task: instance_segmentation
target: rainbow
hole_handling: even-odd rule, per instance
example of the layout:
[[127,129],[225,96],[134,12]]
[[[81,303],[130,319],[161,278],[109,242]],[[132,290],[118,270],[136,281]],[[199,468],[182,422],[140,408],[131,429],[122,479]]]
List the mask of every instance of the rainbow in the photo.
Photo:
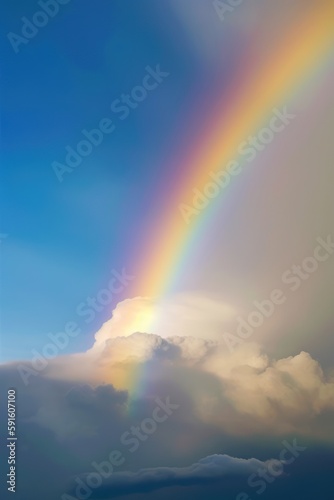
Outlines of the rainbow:
[[143,247],[132,294],[136,296],[160,297],[170,290],[177,275],[189,253],[192,245],[210,213],[208,209],[203,210],[207,216],[199,215],[193,217],[187,226],[178,209],[181,203],[192,205],[193,187],[201,189],[209,180],[209,172],[221,170],[224,165],[236,158],[239,144],[251,134],[255,134],[272,114],[272,109],[284,105],[298,93],[327,63],[332,53],[334,34],[333,24],[334,16],[334,3],[329,0],[324,4],[313,7],[306,11],[303,17],[282,40],[275,53],[271,54],[270,59],[254,68],[250,55],[250,62],[246,63],[242,72],[237,71],[235,84],[219,98],[202,138],[198,140],[198,145],[186,154],[182,154],[182,177],[177,188],[171,195],[171,199],[165,213],[161,214],[156,225],[152,230],[152,236],[147,238],[148,245]]
[[[129,292],[128,297],[151,297],[159,299],[170,293],[188,258],[192,248],[199,240],[200,233],[217,205],[213,202],[187,224],[179,211],[180,203],[192,206],[193,188],[202,189],[210,179],[209,173],[221,171],[230,161],[239,159],[238,147],[248,136],[256,134],[272,115],[272,109],[286,105],[327,66],[332,54],[334,39],[333,21],[334,17],[334,2],[329,1],[321,7],[306,9],[302,19],[284,37],[268,60],[255,62],[251,47],[235,73],[235,81],[217,97],[215,108],[203,125],[195,147],[177,152],[180,163],[180,173],[177,188],[172,191],[168,204],[151,228],[151,235],[146,236],[147,244],[142,247],[138,260],[133,288]],[[129,366],[120,373],[114,373],[113,383],[117,386],[129,389],[138,396],[143,392],[148,393],[154,380],[154,366],[143,363],[143,366]],[[128,331],[154,333],[159,320],[154,309],[147,311],[143,311],[137,319],[129,319]],[[201,102],[197,108],[202,112],[204,106]]]

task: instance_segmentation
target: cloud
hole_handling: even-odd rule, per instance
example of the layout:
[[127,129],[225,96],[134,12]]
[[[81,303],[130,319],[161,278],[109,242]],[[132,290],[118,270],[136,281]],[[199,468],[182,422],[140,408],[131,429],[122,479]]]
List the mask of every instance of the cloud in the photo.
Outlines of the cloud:
[[[255,428],[273,428],[279,433],[302,429],[306,431],[311,421],[325,410],[334,410],[334,380],[326,377],[319,363],[306,352],[278,360],[270,359],[259,345],[253,342],[242,343],[234,352],[230,352],[224,343],[211,339],[209,323],[204,330],[207,338],[191,337],[189,330],[187,336],[173,335],[162,337],[154,334],[136,333],[126,337],[107,338],[107,327],[103,332],[104,344],[101,345],[99,335],[91,352],[96,354],[95,362],[104,372],[103,367],[117,366],[118,374],[129,369],[129,364],[136,365],[150,362],[155,375],[159,373],[168,378],[174,369],[183,374],[182,379],[187,380],[191,375],[190,371],[195,369],[203,373],[211,373],[221,382],[221,393],[213,403],[212,408],[205,407],[206,415],[210,412],[215,416],[217,412],[215,406],[217,402],[227,400],[237,414],[243,417],[250,417],[257,421]],[[140,299],[133,302],[129,301],[123,305],[116,316],[117,322],[129,308],[140,309]],[[191,393],[191,385],[187,381],[187,386]],[[112,335],[116,332],[111,327]],[[204,401],[198,401],[200,406]]]
[[[253,342],[245,342],[231,353],[227,347],[210,333],[226,315],[221,315],[218,304],[215,300],[187,294],[158,305],[157,309],[169,318],[170,335],[164,329],[164,336],[153,333],[137,332],[132,334],[132,325],[140,326],[141,318],[146,322],[155,307],[155,301],[143,298],[123,301],[116,308],[112,317],[96,335],[96,342],[88,352],[60,357],[49,361],[47,369],[39,375],[31,377],[31,384],[44,376],[53,381],[84,385],[88,387],[86,396],[91,402],[69,401],[63,403],[57,392],[48,394],[45,383],[40,390],[41,406],[31,419],[47,427],[59,436],[86,434],[95,435],[98,427],[106,429],[109,424],[100,415],[108,415],[116,427],[122,418],[121,413],[127,405],[136,400],[151,400],[162,395],[174,397],[187,402],[186,407],[191,410],[192,416],[182,415],[183,421],[217,427],[221,432],[233,435],[249,435],[256,432],[262,435],[281,435],[292,432],[307,435],[328,435],[327,415],[334,413],[334,379],[323,372],[319,363],[305,352],[277,360],[268,356],[260,345]],[[103,405],[107,397],[115,404],[111,413]],[[171,328],[179,316],[181,327]],[[99,389],[103,385],[113,387],[112,389]],[[152,329],[162,327],[159,321]],[[190,336],[193,327],[197,336]],[[185,331],[186,335],[180,335],[179,331]],[[207,319],[205,310],[210,311]],[[199,337],[201,331],[205,338]]]
[[[195,484],[218,481],[236,465],[236,471],[249,466],[251,462],[220,455],[201,460],[189,467],[178,467],[186,463],[192,463],[196,457],[222,450],[235,456],[250,456],[248,444],[237,445],[246,435],[248,443],[254,435],[280,439],[289,435],[306,436],[328,442],[332,441],[332,421],[334,409],[334,381],[308,353],[304,352],[277,360],[266,354],[261,346],[247,341],[231,353],[224,344],[210,335],[210,323],[206,326],[199,306],[197,319],[202,318],[206,338],[190,337],[191,321],[187,318],[187,335],[175,334],[176,329],[164,337],[153,333],[138,332],[122,337],[116,327],[87,352],[49,360],[47,369],[32,377],[27,387],[23,384],[15,363],[0,366],[0,377],[4,390],[12,385],[18,389],[20,405],[18,421],[25,460],[34,455],[34,461],[20,480],[27,490],[32,469],[41,455],[52,471],[53,462],[58,460],[55,469],[64,492],[69,477],[91,470],[91,461],[104,461],[112,449],[121,449],[126,457],[126,468],[133,471],[141,467],[171,463],[178,468],[160,467],[114,475],[107,486],[120,495],[133,491],[151,491],[174,485]],[[163,399],[168,396],[179,408],[145,444],[145,452],[131,454],[121,443],[121,435],[151,415],[156,397]],[[130,302],[124,304],[120,320],[134,306]],[[100,488],[94,494],[105,495],[106,491]],[[36,452],[34,443],[45,448]],[[52,488],[60,488],[56,481],[52,481]],[[71,462],[62,470],[64,460]]]
[[[197,401],[197,406],[203,417],[208,418],[226,429],[234,429],[236,423],[240,426],[240,419],[247,422],[242,427],[246,432],[272,430],[276,433],[298,431],[309,432],[312,421],[323,412],[334,410],[334,379],[326,377],[319,363],[306,352],[278,360],[270,359],[263,351],[261,346],[253,342],[245,342],[231,353],[220,339],[223,326],[232,310],[228,307],[221,312],[222,304],[215,300],[196,295],[184,294],[161,303],[145,298],[137,298],[119,303],[110,321],[106,323],[96,335],[96,342],[88,355],[92,356],[95,371],[102,379],[114,366],[113,375],[108,382],[115,383],[117,387],[127,389],[126,372],[137,369],[145,373],[144,365],[149,363],[149,376],[175,382],[175,373],[180,378],[179,384]],[[220,392],[216,386],[213,392],[209,385],[205,395],[197,389],[201,374],[203,379],[210,373],[220,383]],[[143,332],[130,333],[135,326],[144,326],[149,323],[154,333],[148,334]],[[196,370],[197,386],[191,382]],[[230,412],[221,412],[224,406],[228,405]]]
[[309,434],[314,431],[318,417],[329,411],[334,412],[334,380],[324,373],[319,363],[306,352],[278,360],[270,358],[259,345],[250,342],[243,344],[232,353],[221,342],[188,337],[173,337],[163,338],[155,334],[136,333],[126,337],[109,338],[98,350],[93,349],[83,355],[62,359],[62,367],[60,371],[56,360],[50,365],[49,376],[77,380],[84,376],[88,365],[94,377],[94,384],[111,383],[119,390],[129,390],[131,397],[137,397],[139,384],[142,398],[147,394],[158,394],[164,388],[172,394],[176,386],[193,401],[196,414],[200,420],[219,427],[225,432],[249,434],[255,432],[279,435],[292,432]]
[[[80,436],[91,437],[93,438],[101,434],[108,429],[108,434],[117,433],[121,427],[122,421],[127,408],[128,396],[127,391],[117,391],[111,384],[94,387],[78,384],[67,387],[65,391],[61,391],[51,383],[46,381],[46,389],[40,399],[40,406],[34,415],[27,420],[27,422],[35,423],[51,430],[62,440],[67,439],[75,439]],[[110,427],[110,421],[113,421],[113,427]]]
[[[232,475],[247,476],[274,463],[278,463],[277,459],[264,462],[258,460],[254,458],[248,459],[235,458],[227,455],[220,455],[217,454],[208,456],[187,467],[159,467],[142,469],[136,472],[114,472],[109,479],[105,480],[102,486],[96,489],[93,493],[92,498],[107,498],[133,494],[138,493],[151,492],[158,489],[176,486],[187,486],[211,483],[222,480],[226,476]],[[86,476],[82,476],[83,481]]]
[[96,334],[94,348],[97,349],[103,345],[105,341],[120,336],[126,337],[136,332],[153,333],[164,338],[172,336],[188,336],[200,338],[220,338],[223,326],[230,321],[235,313],[233,308],[220,300],[197,293],[183,293],[172,297],[159,300],[146,297],[139,297],[128,299],[118,303],[112,314],[112,318],[104,324]]

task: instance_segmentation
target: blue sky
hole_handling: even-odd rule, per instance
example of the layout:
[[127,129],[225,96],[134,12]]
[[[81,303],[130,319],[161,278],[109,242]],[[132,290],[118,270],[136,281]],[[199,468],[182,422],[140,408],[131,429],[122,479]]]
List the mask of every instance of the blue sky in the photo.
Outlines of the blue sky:
[[[168,155],[180,102],[189,99],[197,68],[186,45],[184,36],[171,16],[168,6],[156,8],[156,2],[100,1],[98,9],[92,9],[91,2],[83,1],[61,6],[58,15],[27,44],[19,46],[19,53],[15,54],[8,40],[3,35],[1,49],[3,62],[2,93],[2,172],[1,211],[7,214],[0,231],[9,235],[1,249],[3,262],[1,279],[2,327],[4,333],[1,356],[6,360],[15,356],[27,356],[31,346],[45,342],[45,335],[50,331],[61,330],[67,321],[74,319],[76,305],[87,296],[98,291],[105,281],[108,269],[125,267],[130,270],[136,246],[140,245],[143,226],[152,216],[151,193],[163,159]],[[113,118],[110,108],[112,101],[141,82],[147,65],[154,67],[162,61],[161,69],[171,73],[168,84],[155,90],[143,104],[121,123],[115,116],[116,130],[72,173],[64,176],[64,183],[59,183],[51,167],[53,161],[63,161],[66,145],[74,146],[82,139],[81,130],[95,128],[103,117]],[[21,25],[20,16],[32,17],[36,9],[36,2],[21,2],[8,6],[2,18],[2,35],[12,31],[20,34]],[[173,31],[173,44],[167,45],[162,28]],[[90,328],[96,328],[111,312],[105,310]],[[90,344],[82,336],[78,339],[79,349]]]
[[[76,305],[87,296],[98,291],[104,285],[109,268],[131,270],[148,228],[160,211],[153,201],[157,186],[165,186],[158,203],[168,202],[168,192],[178,180],[179,166],[174,160],[174,150],[184,141],[194,141],[183,116],[194,113],[193,127],[200,126],[201,117],[193,112],[198,95],[205,92],[212,101],[215,88],[224,81],[213,76],[229,74],[234,48],[226,46],[224,66],[217,65],[214,58],[222,58],[212,40],[208,52],[215,57],[210,61],[196,49],[196,41],[183,28],[173,3],[158,3],[153,0],[135,2],[128,0],[100,1],[96,9],[88,0],[72,1],[60,7],[58,14],[26,44],[19,44],[16,55],[7,36],[9,32],[20,34],[23,26],[22,15],[31,20],[37,9],[36,1],[19,1],[6,7],[1,23],[1,54],[3,59],[1,133],[2,172],[1,211],[7,215],[1,226],[1,232],[9,235],[2,245],[1,291],[3,339],[1,353],[2,359],[11,359],[15,356],[29,357],[32,345],[37,348],[45,343],[46,333],[61,330],[66,322],[74,319]],[[64,161],[67,146],[75,147],[82,138],[81,129],[94,129],[103,117],[113,119],[115,130],[70,174],[65,173],[62,184],[58,181],[50,164]],[[155,68],[157,64],[171,75],[122,121],[110,110],[111,102],[141,83],[148,66]],[[92,341],[91,335],[110,314],[110,307],[68,348],[75,350],[86,348]],[[220,38],[226,36],[212,8],[209,4],[204,12],[214,23]],[[200,16],[194,16],[193,29],[200,25]]]

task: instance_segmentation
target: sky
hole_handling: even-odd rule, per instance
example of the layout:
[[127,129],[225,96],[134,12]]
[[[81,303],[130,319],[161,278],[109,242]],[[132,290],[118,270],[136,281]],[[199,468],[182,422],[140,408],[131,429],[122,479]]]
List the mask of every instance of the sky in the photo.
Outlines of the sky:
[[[0,383],[2,394],[15,387],[17,398],[17,498],[154,500],[173,498],[251,500],[260,494],[263,499],[325,497],[331,485],[330,465],[333,461],[334,321],[332,304],[334,267],[332,135],[334,114],[332,89],[334,84],[334,12],[331,0],[231,1],[213,0],[100,0],[96,5],[86,0],[20,0],[2,5],[1,32],[2,77],[1,81],[0,310]],[[6,413],[1,407],[0,418],[6,429]],[[0,486],[9,496],[4,474]]]

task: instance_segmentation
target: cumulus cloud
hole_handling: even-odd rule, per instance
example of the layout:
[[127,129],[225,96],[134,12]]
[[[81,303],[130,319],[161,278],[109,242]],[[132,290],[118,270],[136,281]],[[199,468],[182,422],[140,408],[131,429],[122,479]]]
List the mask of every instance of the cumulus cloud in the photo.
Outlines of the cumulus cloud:
[[[206,300],[200,296],[184,295],[160,305],[148,298],[137,298],[121,302],[116,308],[112,317],[97,333],[95,344],[86,353],[58,359],[50,363],[48,375],[55,378],[90,381],[98,385],[102,383],[113,384],[117,389],[133,391],[137,384],[133,379],[140,377],[140,386],[158,392],[160,386],[177,386],[193,399],[198,415],[204,420],[220,427],[225,431],[236,433],[265,432],[279,434],[290,432],[312,432],[313,424],[320,414],[334,410],[334,379],[326,376],[318,362],[305,352],[279,360],[270,359],[261,346],[253,342],[245,342],[232,352],[215,335],[217,326],[226,315],[226,311],[221,315],[218,303],[211,299]],[[163,330],[163,334],[139,332],[132,333],[133,328],[148,325],[147,320],[154,330]],[[155,310],[159,321],[152,321],[152,315]],[[180,327],[175,326],[179,317]],[[193,329],[196,335],[190,336]]]
[[113,429],[119,429],[122,419],[127,407],[128,395],[126,391],[118,391],[111,385],[103,385],[95,387],[77,384],[69,387],[61,391],[50,383],[46,382],[42,397],[40,399],[40,405],[34,415],[27,419],[27,422],[35,423],[51,430],[56,434],[59,439],[77,438],[79,436],[91,437],[94,438],[108,427],[110,432],[110,421],[113,421]]
[[242,367],[238,371],[234,371],[229,384],[228,393],[239,412],[256,414],[260,417],[272,418],[281,411],[284,415],[288,416],[298,424],[304,414],[309,418],[328,408],[334,409],[334,381],[327,381],[318,362],[305,352],[301,352],[300,354],[276,361],[270,362],[262,369],[256,369],[247,365]]
[[[223,325],[231,312],[230,308],[225,308],[217,301],[197,295],[184,294],[163,303],[158,303],[152,299],[137,298],[120,303],[114,312],[113,316],[96,335],[96,341],[91,351],[95,365],[100,367],[104,376],[103,367],[117,366],[119,380],[124,379],[120,372],[129,370],[129,364],[134,365],[150,363],[155,375],[163,373],[168,379],[171,375],[168,371],[179,370],[185,381],[192,375],[186,371],[195,369],[203,374],[210,373],[218,379],[221,385],[221,394],[206,399],[205,413],[217,414],[216,402],[227,401],[239,416],[254,418],[256,428],[275,427],[275,432],[287,432],[299,429],[307,430],[313,418],[325,411],[334,409],[334,380],[325,376],[318,362],[305,352],[279,360],[270,359],[259,345],[253,342],[245,342],[232,352],[220,341]],[[154,334],[140,333],[130,333],[134,325],[142,327],[148,318]],[[122,329],[125,324],[131,325],[125,333]],[[220,325],[220,336],[216,336]],[[191,384],[187,383],[187,388],[191,390]]]
[[[139,332],[132,333],[132,325],[140,326],[140,318],[153,320],[151,315],[156,305],[154,300],[142,298],[123,301],[116,308],[112,317],[96,335],[96,342],[88,352],[50,360],[45,374],[51,379],[85,383],[95,387],[109,383],[119,391],[129,391],[130,398],[158,396],[162,393],[171,396],[179,391],[178,397],[191,400],[196,418],[231,434],[249,434],[255,432],[280,435],[292,432],[312,434],[315,430],[326,433],[329,426],[318,426],[319,418],[334,411],[334,378],[324,373],[319,363],[306,352],[278,360],[269,357],[260,345],[253,342],[244,342],[232,352],[210,332],[222,320],[217,302],[198,296],[184,295],[156,307],[170,319],[166,323],[172,330],[163,334]],[[72,421],[76,410],[67,402],[58,418],[56,414],[57,399],[46,404],[49,399],[45,394],[43,408],[33,417],[55,429],[58,422],[64,421],[63,433],[79,432],[79,428],[86,429],[89,424],[89,407],[81,412],[86,415],[79,424]],[[180,327],[171,327],[180,318]],[[158,321],[152,328],[163,328]],[[193,327],[196,333],[195,337],[190,336]],[[210,320],[205,316],[208,308]],[[186,335],[180,335],[179,331],[185,331]]]
[[[271,359],[259,345],[250,342],[242,345],[232,353],[221,342],[188,337],[176,337],[162,338],[155,334],[136,333],[126,337],[117,337],[106,340],[102,348],[97,351],[93,350],[67,363],[67,370],[63,367],[61,377],[70,378],[73,371],[77,376],[86,365],[90,365],[96,383],[111,383],[120,390],[129,390],[134,397],[139,380],[143,391],[159,393],[161,387],[177,387],[193,400],[198,416],[205,421],[218,426],[227,432],[238,433],[264,432],[278,434],[290,432],[311,433],[318,416],[329,411],[334,411],[334,380],[325,374],[318,362],[305,352],[279,360]],[[60,377],[56,362],[50,367],[49,375]]]
[[128,299],[118,303],[112,314],[112,318],[104,324],[95,336],[95,349],[103,345],[106,340],[120,336],[128,336],[136,332],[153,333],[162,337],[179,336],[189,336],[201,338],[220,338],[223,326],[227,324],[235,314],[235,310],[229,305],[220,300],[197,293],[183,293],[172,297],[159,300],[146,297],[139,297]]
[[[139,311],[143,300],[146,309],[148,299],[136,299],[121,303],[110,321],[97,333],[95,344],[87,352],[59,357],[48,361],[48,367],[30,378],[28,386],[24,385],[15,363],[0,366],[0,381],[4,390],[11,385],[17,388],[20,399],[18,428],[34,442],[41,443],[40,436],[46,444],[51,464],[60,449],[72,464],[66,472],[57,472],[62,478],[62,485],[74,474],[91,470],[91,460],[105,460],[112,449],[121,449],[126,457],[126,469],[136,470],[142,466],[143,453],[132,454],[122,447],[121,435],[151,416],[157,398],[170,398],[179,408],[145,443],[145,465],[171,463],[178,466],[193,462],[195,457],[222,450],[240,456],[239,449],[225,447],[226,442],[242,441],[242,436],[274,436],[302,435],[326,441],[331,440],[334,408],[334,378],[323,371],[319,363],[307,351],[281,359],[270,357],[259,344],[245,341],[232,353],[217,337],[218,325],[222,323],[217,304],[209,299],[213,321],[204,319],[202,298],[184,299],[184,304],[170,309],[169,333],[165,329],[162,336],[156,333],[132,332],[132,327],[125,331],[119,327],[131,319],[131,310]],[[111,477],[106,490],[98,489],[93,493],[100,496],[114,492],[121,496],[132,492],[151,491],[170,486],[215,481],[234,470],[248,470],[252,462],[220,455],[201,460],[189,467],[143,469],[138,472],[118,472]],[[180,320],[181,327],[170,328],[182,309],[184,314]],[[21,479],[27,488],[30,473]],[[30,441],[25,456],[32,456]],[[196,336],[190,336],[193,328]]]
[[[216,454],[208,456],[189,466],[185,467],[159,467],[142,469],[136,472],[114,472],[109,479],[105,480],[102,486],[96,489],[93,493],[92,498],[106,498],[115,497],[132,494],[150,492],[158,489],[176,486],[185,486],[212,483],[221,480],[226,476],[234,475],[247,476],[259,470],[280,462],[274,459],[263,462],[254,458],[248,459],[235,458],[227,455],[220,455]],[[82,476],[83,481],[86,476]]]

